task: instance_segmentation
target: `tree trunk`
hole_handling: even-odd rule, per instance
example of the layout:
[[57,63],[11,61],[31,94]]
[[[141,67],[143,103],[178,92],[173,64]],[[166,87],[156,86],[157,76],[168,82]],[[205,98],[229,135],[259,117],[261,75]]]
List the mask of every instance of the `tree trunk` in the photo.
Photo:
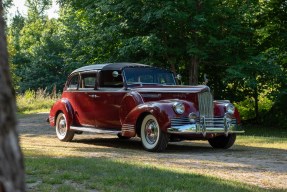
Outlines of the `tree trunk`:
[[[194,55],[191,58],[191,65],[189,71],[189,84],[192,85],[198,85],[199,73],[199,60],[198,56]],[[196,2],[195,0],[196,6],[196,15],[199,15],[202,9],[202,0],[197,0]],[[199,47],[198,36],[195,32],[199,30],[199,27],[196,27],[193,32],[194,43],[196,47]],[[197,23],[194,21],[193,21],[193,22]]]
[[198,85],[198,78],[199,74],[198,76],[199,70],[199,61],[197,56],[192,56],[191,61],[190,71],[189,76],[189,84],[192,85]]
[[23,156],[21,150],[19,146],[18,136],[16,128],[16,110],[15,97],[12,90],[12,86],[8,63],[8,57],[6,41],[4,27],[5,29],[5,25],[3,17],[3,9],[2,0],[0,0],[0,192],[10,192],[25,191],[25,177],[24,171]]
[[254,108],[255,116],[256,123],[259,123],[259,100],[258,96],[259,98],[258,91],[258,90],[257,85],[254,91],[254,96],[255,104]]

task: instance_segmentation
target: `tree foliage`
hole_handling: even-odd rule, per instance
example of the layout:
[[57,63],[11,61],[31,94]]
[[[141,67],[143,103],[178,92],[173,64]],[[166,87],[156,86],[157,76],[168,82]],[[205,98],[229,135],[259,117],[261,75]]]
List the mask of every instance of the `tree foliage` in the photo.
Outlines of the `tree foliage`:
[[19,91],[48,87],[49,90],[55,83],[59,89],[67,74],[72,70],[81,66],[94,63],[117,62],[134,62],[145,63],[170,69],[182,75],[184,84],[200,84],[204,81],[202,76],[208,76],[209,84],[216,99],[228,99],[238,102],[253,97],[255,117],[259,118],[259,96],[266,95],[276,102],[287,87],[286,82],[286,38],[286,2],[282,0],[270,0],[266,1],[250,0],[212,0],[193,0],[189,1],[159,0],[143,0],[139,1],[129,0],[88,0],[84,1],[66,0],[59,1],[61,7],[59,19],[48,19],[44,12],[52,3],[48,0],[28,0],[29,13],[27,19],[16,15],[9,29],[10,48],[12,57],[12,61],[18,81]]

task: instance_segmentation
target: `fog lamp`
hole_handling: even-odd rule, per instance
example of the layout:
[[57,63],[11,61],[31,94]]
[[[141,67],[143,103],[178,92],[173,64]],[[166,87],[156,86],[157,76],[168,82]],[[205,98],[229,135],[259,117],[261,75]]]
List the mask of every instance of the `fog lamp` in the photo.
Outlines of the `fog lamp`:
[[196,114],[192,112],[193,113],[190,113],[188,117],[189,117],[189,121],[192,123],[196,123],[197,117],[197,115]]

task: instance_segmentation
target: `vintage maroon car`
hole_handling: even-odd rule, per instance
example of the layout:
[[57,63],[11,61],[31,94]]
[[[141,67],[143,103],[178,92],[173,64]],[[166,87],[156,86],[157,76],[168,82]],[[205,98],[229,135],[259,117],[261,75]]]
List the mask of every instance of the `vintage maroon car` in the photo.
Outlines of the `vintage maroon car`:
[[169,141],[192,140],[207,140],[213,148],[230,148],[235,142],[237,133],[243,133],[239,126],[240,122],[240,117],[236,108],[228,100],[214,101],[211,93],[209,87],[204,85],[192,86],[183,86],[177,85],[177,81],[174,75],[171,71],[142,64],[124,63],[116,63],[114,64],[101,64],[82,67],[72,72],[69,77],[65,85],[61,99],[56,102],[51,109],[49,117],[49,122],[51,126],[55,126],[57,137],[62,141],[71,141],[75,134],[85,132],[116,134],[120,138],[140,137],[144,148],[149,151],[161,151],[165,150]]

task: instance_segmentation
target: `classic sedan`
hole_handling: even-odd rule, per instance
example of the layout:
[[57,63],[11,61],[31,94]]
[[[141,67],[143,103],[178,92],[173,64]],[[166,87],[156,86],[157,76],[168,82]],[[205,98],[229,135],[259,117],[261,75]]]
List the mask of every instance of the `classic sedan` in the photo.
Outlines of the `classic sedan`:
[[213,100],[213,97],[208,86],[204,85],[192,86],[186,86],[178,85],[174,73],[168,70],[147,65],[130,63],[114,63],[112,64],[101,64],[85,66],[75,70],[69,76],[65,85],[61,98],[52,106],[48,120],[51,126],[56,127],[56,134],[59,140],[68,142],[72,140],[75,134],[86,132],[113,134],[117,135],[120,139],[128,139],[136,136],[140,137],[143,147],[148,151],[154,151],[158,152],[166,149],[168,142],[186,140],[207,140],[213,148],[221,148],[226,149],[232,146],[236,139],[236,135],[244,132],[240,126],[240,116],[238,110],[227,100]]

